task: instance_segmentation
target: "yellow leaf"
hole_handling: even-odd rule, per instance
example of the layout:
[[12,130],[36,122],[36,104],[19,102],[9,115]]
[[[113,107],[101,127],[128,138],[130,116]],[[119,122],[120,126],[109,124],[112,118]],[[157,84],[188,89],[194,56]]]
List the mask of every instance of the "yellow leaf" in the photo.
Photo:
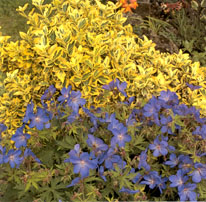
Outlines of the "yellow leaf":
[[58,78],[58,80],[59,78],[61,82],[64,83],[65,77],[66,75],[64,71],[58,71],[56,74],[56,75]]

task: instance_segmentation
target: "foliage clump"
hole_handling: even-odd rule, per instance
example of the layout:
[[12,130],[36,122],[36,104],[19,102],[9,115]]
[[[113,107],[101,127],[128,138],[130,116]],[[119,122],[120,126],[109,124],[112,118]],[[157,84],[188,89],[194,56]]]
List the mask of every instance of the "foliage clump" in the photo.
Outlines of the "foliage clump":
[[[98,0],[94,1],[86,0],[54,0],[49,4],[43,4],[43,0],[33,0],[33,5],[37,8],[28,13],[25,11],[28,4],[18,9],[21,15],[27,18],[27,22],[29,26],[27,33],[20,32],[21,40],[14,42],[8,42],[8,37],[0,36],[0,70],[6,74],[6,77],[3,84],[5,91],[0,98],[0,122],[4,122],[7,126],[8,130],[12,131],[20,126],[27,105],[32,98],[34,103],[40,104],[40,99],[45,89],[52,84],[58,89],[57,94],[63,86],[71,85],[76,90],[81,90],[82,95],[87,101],[88,108],[91,104],[97,107],[103,106],[107,103],[112,103],[116,100],[101,99],[102,95],[102,91],[101,86],[117,78],[121,81],[126,81],[128,85],[127,92],[129,96],[143,97],[146,101],[151,98],[152,94],[157,95],[163,90],[169,89],[177,93],[183,103],[196,106],[202,109],[202,114],[206,115],[206,94],[205,89],[206,71],[205,67],[200,68],[199,63],[192,63],[189,59],[188,55],[180,53],[176,54],[163,54],[155,50],[155,45],[145,37],[143,41],[133,33],[131,25],[123,26],[126,19],[123,15],[120,3],[114,4],[110,1],[105,5],[101,4]],[[200,90],[192,91],[185,83],[202,86]]]

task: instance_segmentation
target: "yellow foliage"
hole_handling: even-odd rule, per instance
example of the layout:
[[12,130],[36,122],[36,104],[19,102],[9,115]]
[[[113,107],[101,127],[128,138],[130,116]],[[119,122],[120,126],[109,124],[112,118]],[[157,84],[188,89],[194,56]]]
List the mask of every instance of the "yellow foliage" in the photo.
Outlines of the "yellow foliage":
[[[11,133],[21,125],[21,121],[24,115],[27,103],[32,99],[36,104],[40,104],[40,98],[44,91],[52,84],[59,90],[64,86],[72,85],[73,89],[80,90],[83,96],[87,101],[88,105],[104,106],[108,101],[107,99],[99,100],[98,97],[102,91],[102,85],[107,84],[117,78],[128,83],[126,92],[130,96],[138,96],[148,99],[153,95],[157,95],[163,90],[169,89],[176,92],[183,103],[190,104],[202,109],[201,113],[206,116],[206,94],[205,90],[206,72],[206,67],[200,67],[198,63],[192,63],[187,54],[183,54],[181,51],[177,54],[171,54],[161,53],[155,50],[155,44],[144,36],[143,40],[139,38],[133,33],[131,25],[124,26],[123,24],[126,20],[121,10],[116,11],[121,5],[110,2],[106,5],[101,4],[99,0],[92,4],[90,0],[55,0],[50,4],[44,5],[42,0],[36,0],[32,2],[37,7],[28,14],[25,13],[26,5],[18,9],[21,15],[26,17],[30,26],[27,33],[19,32],[22,40],[15,42],[8,42],[8,36],[0,36],[0,71],[7,73],[7,77],[4,82],[6,93],[0,97],[0,122],[4,121]],[[186,82],[191,84],[204,86],[201,90],[192,91],[186,86]]]

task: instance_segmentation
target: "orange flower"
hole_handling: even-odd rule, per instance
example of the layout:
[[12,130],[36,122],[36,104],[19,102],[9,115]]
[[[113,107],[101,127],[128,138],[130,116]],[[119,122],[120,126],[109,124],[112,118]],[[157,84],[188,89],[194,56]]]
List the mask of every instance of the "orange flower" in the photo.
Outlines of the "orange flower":
[[120,3],[122,3],[122,7],[126,9],[124,10],[125,14],[127,12],[132,12],[131,8],[136,9],[136,8],[138,5],[136,1],[137,0],[129,0],[129,2],[128,4],[128,0],[120,0]]

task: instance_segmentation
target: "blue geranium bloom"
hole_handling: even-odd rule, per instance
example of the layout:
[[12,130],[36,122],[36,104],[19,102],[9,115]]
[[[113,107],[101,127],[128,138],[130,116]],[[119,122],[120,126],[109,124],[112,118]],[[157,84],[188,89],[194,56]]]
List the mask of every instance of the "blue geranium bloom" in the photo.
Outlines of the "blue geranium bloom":
[[160,142],[159,137],[158,135],[154,141],[154,143],[149,145],[149,149],[152,150],[154,150],[153,155],[153,156],[157,157],[161,155],[165,156],[168,152],[167,148],[168,146],[168,145],[167,141],[163,140],[161,140]]
[[95,153],[99,153],[99,152],[108,150],[108,145],[105,144],[102,139],[92,136],[94,135],[88,134],[88,138],[87,141],[86,141],[89,147],[93,147],[92,148],[94,152]]
[[206,164],[199,163],[195,163],[194,165],[195,169],[189,176],[192,176],[192,181],[196,183],[199,183],[202,179],[206,179]]
[[173,106],[172,111],[173,109],[174,114],[177,114],[181,116],[185,116],[191,113],[190,109],[188,108],[189,107],[184,104],[179,104],[181,105],[177,105]]
[[170,160],[165,162],[165,163],[163,164],[168,165],[172,168],[178,165],[179,161],[179,160],[173,152],[170,156]]
[[90,157],[88,153],[87,152],[83,152],[83,154],[82,152],[78,158],[76,155],[72,156],[69,157],[71,157],[70,160],[71,163],[74,164],[74,168],[73,170],[75,174],[80,173],[82,178],[88,177],[89,175],[89,170],[91,169],[95,169],[97,166],[97,161],[96,159],[92,160],[90,160]]
[[186,83],[186,84],[192,91],[202,88],[202,86],[196,86],[192,84]]
[[61,103],[64,103],[66,100],[67,102],[70,97],[70,92],[72,87],[71,86],[67,86],[69,87],[67,88],[64,87],[61,91],[61,93],[62,95],[58,97],[58,101]]
[[124,127],[124,124],[118,121],[118,120],[114,118],[112,119],[111,120],[111,121],[108,125],[107,129],[111,131],[111,133],[113,129],[115,129],[122,130],[120,129]]
[[27,107],[23,121],[23,123],[27,123],[31,118],[32,115],[33,117],[34,113],[33,112],[34,104],[32,101],[31,104],[28,104]]
[[162,126],[161,128],[161,132],[164,133],[173,134],[169,125],[172,121],[172,117],[170,116],[166,117],[162,115],[160,117],[160,122]]
[[163,107],[167,109],[179,104],[179,102],[178,97],[175,92],[172,92],[169,90],[165,91],[161,91],[160,96],[159,95],[158,99],[162,104]]
[[146,150],[141,152],[140,157],[139,164],[138,165],[138,169],[141,169],[142,167],[147,171],[151,170],[150,169],[150,166],[147,162],[147,148]]
[[50,100],[55,92],[56,92],[56,87],[55,89],[54,85],[50,85],[52,86],[49,86],[48,90],[47,88],[46,90],[42,96],[41,95],[41,100]]
[[131,115],[127,118],[129,119],[126,119],[126,125],[129,126],[133,126],[136,122],[136,121],[133,116],[133,114],[129,114]]
[[81,97],[81,92],[79,91],[72,91],[70,97],[67,102],[68,106],[72,108],[75,113],[78,113],[79,109],[79,106],[82,106],[86,104],[86,100],[82,98]]
[[179,162],[180,162],[178,166],[182,171],[184,174],[185,174],[191,171],[193,166],[193,161],[189,156],[183,155],[179,155],[178,160],[179,158]]
[[169,178],[170,182],[172,182],[170,185],[170,187],[178,187],[178,191],[179,190],[183,187],[185,183],[188,179],[188,176],[184,176],[184,172],[183,174],[182,170],[178,170],[176,175],[171,175]]
[[2,154],[0,154],[0,164],[3,164],[4,162],[5,155],[6,151],[6,148],[1,146],[0,144],[0,152],[1,150]]
[[134,194],[139,192],[139,190],[131,190],[127,188],[123,187],[121,187],[123,188],[118,191],[121,192],[122,192],[130,194]]
[[25,133],[23,133],[24,126],[21,127],[17,129],[15,134],[12,136],[11,140],[15,141],[15,146],[16,148],[20,148],[21,146],[26,147],[27,143],[27,141],[30,137],[30,135]]
[[161,107],[160,104],[156,98],[156,97],[153,96],[149,101],[148,103],[144,105],[143,110],[143,115],[146,117],[151,117],[157,114],[158,114],[159,111]]
[[131,136],[127,134],[127,128],[123,126],[124,127],[122,127],[119,129],[112,129],[112,132],[114,136],[111,139],[111,146],[115,146],[117,143],[119,146],[120,147],[125,147],[125,143],[128,142],[132,141],[131,140]]
[[155,187],[156,186],[160,184],[161,183],[161,179],[160,176],[159,176],[157,171],[150,171],[150,172],[149,174],[144,176],[144,180],[140,182],[140,184],[144,184],[149,185],[150,190],[151,189],[154,189]]
[[30,148],[26,148],[24,152],[23,158],[24,157],[25,158],[29,156],[32,156],[35,161],[39,163],[42,163],[31,150]]
[[31,128],[35,127],[39,130],[42,130],[44,128],[44,124],[48,122],[49,120],[49,118],[46,113],[45,110],[41,109],[43,108],[38,107],[37,109],[37,113],[35,114],[30,115],[31,123],[30,121],[29,127]]
[[78,182],[79,184],[80,178],[81,177],[77,177],[73,180],[72,180],[71,184],[68,185],[67,188],[70,187],[71,187],[77,184]]
[[117,88],[116,82],[114,82],[114,80],[110,82],[109,85],[103,85],[102,89],[103,87],[103,89],[113,91],[116,86]]
[[179,189],[178,193],[180,197],[180,201],[187,201],[189,200],[194,202],[195,200],[196,202],[196,194],[193,190],[195,189],[197,185],[195,184],[187,183],[189,184],[187,184],[183,186]]
[[119,79],[116,79],[116,84],[117,88],[119,91],[120,92],[126,97],[127,97],[127,95],[125,91],[124,90],[126,89],[127,85],[127,84],[128,83],[124,82],[120,84],[120,83]]
[[22,162],[23,161],[23,157],[20,157],[21,153],[21,150],[15,150],[11,149],[7,154],[4,159],[5,164],[6,163],[10,162],[9,163],[12,169],[13,168],[14,168],[16,164],[17,167],[17,169]]
[[120,156],[115,154],[115,152],[114,148],[111,148],[109,149],[103,154],[99,160],[99,164],[103,164],[101,163],[105,162],[105,167],[108,169],[114,169],[114,164],[118,164],[120,166],[118,167],[123,167],[124,169],[125,164],[124,160],[123,162]]

